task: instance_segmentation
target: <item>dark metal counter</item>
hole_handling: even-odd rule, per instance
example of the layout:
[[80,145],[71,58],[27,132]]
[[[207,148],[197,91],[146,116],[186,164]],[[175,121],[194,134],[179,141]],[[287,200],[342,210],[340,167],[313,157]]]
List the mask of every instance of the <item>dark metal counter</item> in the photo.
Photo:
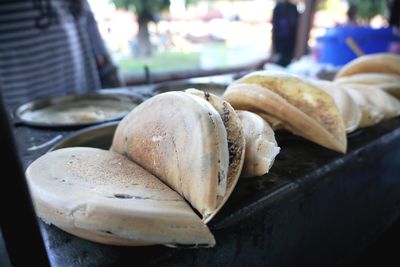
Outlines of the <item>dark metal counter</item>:
[[[328,150],[285,132],[276,132],[278,143],[282,149],[268,175],[255,178],[241,178],[232,195],[222,210],[209,224],[218,244],[212,249],[173,249],[162,246],[142,247],[115,247],[98,244],[75,237],[64,232],[55,227],[41,223],[41,228],[52,264],[59,266],[124,266],[145,265],[168,266],[336,266],[346,263],[380,235],[400,214],[400,118],[396,118],[356,132],[350,135],[348,154],[342,155]],[[14,129],[25,168],[35,159],[47,151],[49,147],[29,152],[28,148],[45,142],[61,134],[64,138],[75,130],[52,130],[38,129],[19,126]]]

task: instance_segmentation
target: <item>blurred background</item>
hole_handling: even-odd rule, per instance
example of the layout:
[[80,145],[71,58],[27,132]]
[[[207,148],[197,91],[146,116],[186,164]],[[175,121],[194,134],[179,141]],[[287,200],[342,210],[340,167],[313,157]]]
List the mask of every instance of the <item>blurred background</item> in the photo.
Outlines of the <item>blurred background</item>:
[[[273,11],[277,1],[271,0],[158,0],[151,1],[140,0],[88,0],[96,19],[101,34],[119,70],[122,80],[133,83],[148,71],[155,77],[159,74],[179,72],[179,76],[184,76],[185,72],[189,72],[194,76],[201,76],[201,70],[218,70],[241,67],[246,67],[273,60],[271,46],[272,21]],[[393,33],[382,31],[389,26],[391,1],[381,0],[330,0],[322,1],[296,0],[291,2],[295,4],[301,17],[309,9],[309,34],[306,38],[307,47],[301,51],[298,47],[293,58],[298,59],[307,53],[309,57],[306,62],[310,68],[310,60],[317,60],[332,66],[341,65],[355,57],[350,50],[343,52],[332,36],[347,34],[364,35],[364,40],[358,41],[362,47],[366,37],[377,43],[371,36],[381,35],[383,44],[394,40]],[[345,32],[328,32],[333,28],[348,25],[352,23],[359,28],[368,28],[366,32],[357,31],[353,33]],[[348,11],[352,5],[356,7],[354,18],[349,19]],[[344,52],[340,62],[335,61],[336,53]],[[329,54],[329,49],[335,50],[335,55]],[[297,43],[303,42],[297,37]],[[326,46],[325,53],[322,45]]]
[[[30,129],[13,117],[17,109],[32,100],[42,100],[49,97],[90,92],[105,88],[120,87],[103,93],[135,92],[143,100],[164,91],[194,87],[194,79],[206,77],[205,84],[215,90],[217,82],[225,89],[227,84],[251,71],[265,69],[281,69],[310,78],[331,79],[339,68],[359,55],[382,52],[400,53],[400,0],[188,0],[26,0],[22,1],[2,0],[0,4],[0,90],[8,106],[20,144],[24,151],[24,165],[44,151],[30,152],[31,148],[48,146],[60,136],[61,130]],[[372,262],[378,265],[384,259],[398,259],[396,247],[391,245],[399,236],[399,220],[376,245],[369,248],[361,258],[360,267]],[[6,253],[0,237],[0,266],[5,265]],[[180,79],[182,84],[163,85],[158,83]],[[213,79],[227,73],[221,82]],[[126,87],[145,84],[151,85]],[[13,211],[21,211],[12,207]]]

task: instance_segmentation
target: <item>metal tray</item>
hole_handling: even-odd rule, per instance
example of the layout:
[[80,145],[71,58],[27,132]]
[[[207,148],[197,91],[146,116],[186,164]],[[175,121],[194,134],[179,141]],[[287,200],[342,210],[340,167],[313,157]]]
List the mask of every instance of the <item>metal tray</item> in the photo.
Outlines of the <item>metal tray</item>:
[[[268,174],[260,177],[240,179],[228,201],[209,225],[218,245],[211,249],[173,249],[161,246],[137,247],[115,247],[94,243],[68,234],[53,226],[40,222],[41,228],[46,237],[45,242],[54,265],[69,266],[129,266],[141,261],[147,266],[219,266],[233,264],[239,265],[264,266],[266,262],[271,266],[346,266],[350,258],[357,254],[379,236],[399,215],[400,191],[400,164],[400,118],[395,118],[371,127],[362,128],[356,135],[349,137],[349,149],[345,156],[326,149],[301,138],[284,132],[277,134],[278,143],[283,149],[276,159],[273,167]],[[103,125],[87,128],[63,140],[54,149],[70,146],[94,146],[107,149],[112,141],[113,124]],[[37,136],[43,133],[29,129],[16,128],[16,132],[22,141],[27,136]],[[32,159],[32,155],[25,155],[23,159],[26,165]],[[29,142],[20,142],[21,150],[27,149]],[[43,151],[37,150],[33,156],[38,157]],[[89,256],[88,250],[100,252]]]
[[104,149],[109,149],[111,145],[113,136],[116,128],[119,122],[115,121],[111,122],[86,128],[76,132],[73,134],[62,140],[48,150],[51,151],[63,148],[72,147],[79,147],[77,146],[86,147],[90,147]]
[[62,96],[32,101],[22,105],[16,110],[15,117],[16,119],[15,124],[22,124],[30,126],[52,128],[58,128],[79,127],[92,125],[120,119],[136,106],[142,102],[142,100],[132,95],[114,94],[108,93],[94,92],[92,93],[69,95]]
[[172,91],[181,91],[185,90],[189,88],[193,88],[204,91],[214,94],[218,96],[222,96],[227,86],[227,85],[215,83],[188,83],[176,82],[174,83],[168,83],[159,85],[154,88],[153,91],[156,94]]

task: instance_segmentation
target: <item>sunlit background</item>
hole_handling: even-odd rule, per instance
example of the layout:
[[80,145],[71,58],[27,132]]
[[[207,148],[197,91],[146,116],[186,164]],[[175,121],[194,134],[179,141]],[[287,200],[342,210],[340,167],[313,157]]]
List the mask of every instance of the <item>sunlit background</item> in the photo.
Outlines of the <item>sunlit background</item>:
[[[157,0],[153,1],[139,0],[89,0],[101,33],[121,73],[142,72],[145,65],[153,72],[159,72],[175,70],[208,69],[216,69],[249,64],[270,57],[271,39],[271,23],[272,11],[277,1],[272,0],[253,0],[241,1],[227,0],[223,1],[201,0]],[[315,14],[313,26],[311,30],[308,44],[311,50],[316,46],[316,38],[323,35],[326,29],[345,22],[349,2],[338,0],[327,0],[320,3]],[[139,34],[140,27],[145,27],[145,23],[139,27],[138,16],[140,5],[147,2],[153,6],[152,13],[152,18],[148,25],[150,48],[143,49],[143,38],[147,39],[146,34]],[[387,25],[386,13],[384,1],[374,1],[378,3],[374,9],[375,14],[368,14],[368,18],[360,19],[360,23],[367,24],[377,28]],[[300,0],[295,2],[300,13],[304,11],[304,2]]]

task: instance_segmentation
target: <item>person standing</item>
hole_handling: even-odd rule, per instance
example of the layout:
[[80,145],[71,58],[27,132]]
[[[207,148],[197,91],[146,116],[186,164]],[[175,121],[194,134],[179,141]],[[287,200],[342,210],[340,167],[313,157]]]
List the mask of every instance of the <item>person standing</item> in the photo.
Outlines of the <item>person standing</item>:
[[390,11],[389,24],[394,27],[396,27],[399,31],[400,27],[400,0],[392,0],[391,2]]
[[117,66],[114,63],[101,35],[99,31],[98,26],[93,13],[87,1],[84,1],[83,9],[86,20],[86,28],[87,32],[95,59],[100,78],[102,88],[112,88],[121,86],[121,82],[119,78]]
[[13,109],[19,105],[29,101],[41,98],[73,93],[81,93],[101,89],[101,82],[87,26],[87,21],[84,10],[86,0],[22,0],[20,1],[0,1],[0,79],[2,87],[2,93],[8,108]]
[[391,46],[390,44],[389,52],[399,54],[400,56],[400,40],[399,42],[400,34],[400,0],[392,0],[390,7],[390,11],[389,24],[393,28],[394,34],[398,37],[397,41],[392,42]]
[[272,22],[272,55],[273,61],[279,65],[283,66],[287,66],[292,60],[294,55],[294,51],[296,46],[296,41],[297,27],[299,15],[296,5],[292,3],[288,0],[283,0],[277,3],[273,11]]
[[347,21],[345,25],[346,26],[356,26],[358,25],[357,20],[357,13],[358,9],[356,5],[354,4],[349,4],[349,7],[346,14],[347,16]]

